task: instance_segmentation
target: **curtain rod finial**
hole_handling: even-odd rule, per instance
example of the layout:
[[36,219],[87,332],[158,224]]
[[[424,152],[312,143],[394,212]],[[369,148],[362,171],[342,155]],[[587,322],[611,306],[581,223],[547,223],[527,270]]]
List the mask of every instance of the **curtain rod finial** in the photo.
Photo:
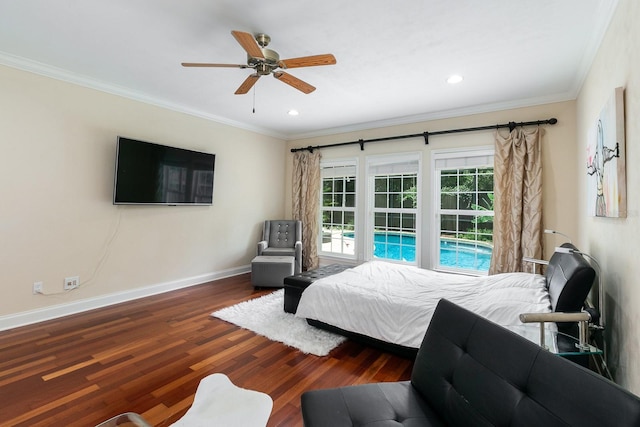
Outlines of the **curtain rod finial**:
[[548,120],[548,123],[552,125],[556,124],[559,121],[555,118],[552,118]]

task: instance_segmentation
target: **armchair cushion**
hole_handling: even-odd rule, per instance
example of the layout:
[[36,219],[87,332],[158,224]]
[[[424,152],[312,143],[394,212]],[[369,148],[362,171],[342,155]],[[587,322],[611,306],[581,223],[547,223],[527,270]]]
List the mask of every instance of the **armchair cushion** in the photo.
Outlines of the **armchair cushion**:
[[294,269],[295,274],[302,272],[302,223],[298,220],[268,220],[264,222],[262,239],[257,245],[257,256],[292,256],[295,258]]
[[268,247],[273,248],[293,248],[296,242],[302,240],[301,221],[291,220],[273,220],[269,221],[265,221],[263,232],[263,240],[268,242]]

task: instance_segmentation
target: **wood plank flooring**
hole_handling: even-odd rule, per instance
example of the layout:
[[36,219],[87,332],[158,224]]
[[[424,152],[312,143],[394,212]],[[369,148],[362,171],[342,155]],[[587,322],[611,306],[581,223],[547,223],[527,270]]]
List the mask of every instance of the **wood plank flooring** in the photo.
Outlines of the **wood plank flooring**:
[[343,344],[326,357],[309,355],[210,316],[212,311],[271,292],[268,290],[254,290],[250,283],[250,276],[246,274],[192,287],[0,333],[0,426],[93,426],[122,412],[137,412],[154,426],[165,427],[179,419],[190,406],[200,379],[215,372],[224,373],[238,386],[268,393],[275,404],[267,426],[301,426],[300,396],[305,390],[371,382],[405,380],[410,377],[411,361],[349,341]]

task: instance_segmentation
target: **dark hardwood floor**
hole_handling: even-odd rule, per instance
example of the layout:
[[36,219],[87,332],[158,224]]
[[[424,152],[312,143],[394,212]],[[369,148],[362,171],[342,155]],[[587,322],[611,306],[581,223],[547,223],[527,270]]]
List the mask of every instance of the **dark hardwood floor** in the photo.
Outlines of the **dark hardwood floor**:
[[349,341],[343,344],[326,357],[309,355],[210,316],[212,311],[271,292],[267,290],[255,291],[251,285],[249,274],[238,276],[42,323],[0,332],[0,426],[93,426],[122,412],[137,412],[154,426],[165,427],[179,419],[190,406],[200,379],[212,373],[223,372],[238,386],[268,393],[273,400],[274,406],[268,426],[301,426],[300,396],[305,390],[371,382],[405,380],[409,378],[412,365],[411,361]]

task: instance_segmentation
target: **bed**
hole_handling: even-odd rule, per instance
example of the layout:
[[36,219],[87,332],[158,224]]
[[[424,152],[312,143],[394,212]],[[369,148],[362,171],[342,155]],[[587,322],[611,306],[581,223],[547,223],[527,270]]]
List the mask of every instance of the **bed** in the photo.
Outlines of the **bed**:
[[[438,301],[445,298],[482,316],[501,325],[518,325],[520,313],[574,312],[582,309],[595,277],[595,271],[581,255],[570,253],[555,253],[550,260],[544,275],[528,273],[509,273],[477,277],[445,273],[381,261],[372,261],[327,277],[322,277],[310,284],[302,293],[295,316],[306,318],[309,324],[330,330],[404,356],[413,357],[422,340]],[[559,326],[563,332],[572,333],[571,326]],[[576,248],[566,242],[563,247]]]

